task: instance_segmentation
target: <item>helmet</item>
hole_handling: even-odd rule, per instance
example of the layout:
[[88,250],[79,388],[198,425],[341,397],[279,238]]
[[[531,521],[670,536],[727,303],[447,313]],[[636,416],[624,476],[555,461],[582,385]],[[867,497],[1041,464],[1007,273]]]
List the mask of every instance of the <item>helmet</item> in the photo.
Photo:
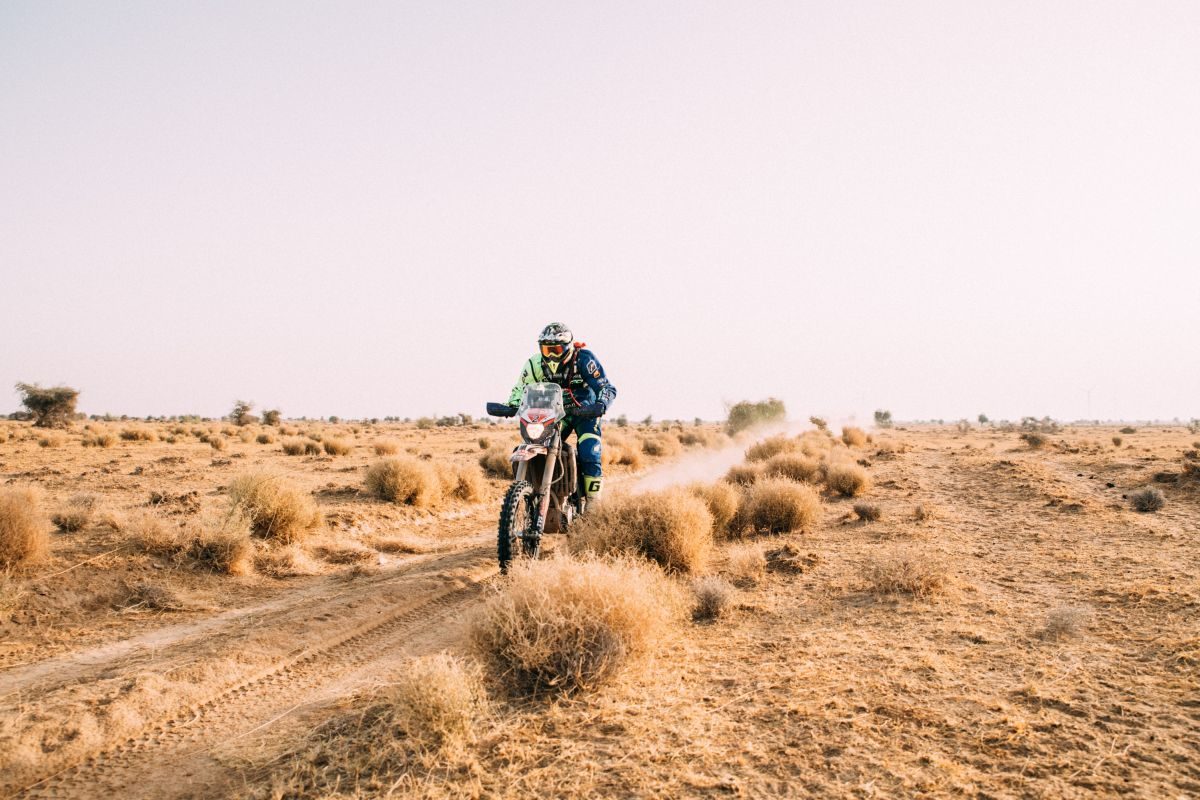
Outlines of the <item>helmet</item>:
[[556,373],[561,365],[569,360],[574,354],[574,338],[572,332],[564,324],[555,322],[548,325],[541,331],[538,341],[543,362],[549,369],[552,374]]

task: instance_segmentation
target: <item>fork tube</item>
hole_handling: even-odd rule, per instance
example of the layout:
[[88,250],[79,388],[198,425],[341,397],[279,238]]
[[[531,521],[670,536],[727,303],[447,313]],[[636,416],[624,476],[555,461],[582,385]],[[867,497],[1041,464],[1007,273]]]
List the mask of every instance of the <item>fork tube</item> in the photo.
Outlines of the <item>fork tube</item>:
[[557,448],[551,450],[547,453],[543,473],[537,530],[539,534],[543,531],[549,505],[554,472],[558,452]]

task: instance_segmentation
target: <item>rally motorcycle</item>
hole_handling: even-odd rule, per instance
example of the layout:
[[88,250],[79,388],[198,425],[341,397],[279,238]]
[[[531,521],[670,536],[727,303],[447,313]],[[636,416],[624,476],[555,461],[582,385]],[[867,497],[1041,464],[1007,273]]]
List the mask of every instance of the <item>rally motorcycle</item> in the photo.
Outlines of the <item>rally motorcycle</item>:
[[[562,389],[555,383],[526,384],[518,408],[498,403],[487,403],[488,415],[504,417],[518,416],[523,443],[515,447],[510,457],[514,472],[514,479],[503,500],[498,525],[498,559],[501,572],[505,573],[513,560],[520,557],[538,558],[543,533],[565,533],[575,517],[584,513],[587,503],[574,444],[563,441],[562,422],[566,416]],[[571,412],[577,417],[586,414],[581,408]]]

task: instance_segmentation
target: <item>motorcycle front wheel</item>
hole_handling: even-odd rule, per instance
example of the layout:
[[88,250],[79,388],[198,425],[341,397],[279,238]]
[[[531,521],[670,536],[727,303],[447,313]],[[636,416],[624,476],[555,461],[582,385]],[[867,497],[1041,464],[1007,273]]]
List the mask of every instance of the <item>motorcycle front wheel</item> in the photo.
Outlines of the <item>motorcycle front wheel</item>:
[[503,500],[498,527],[498,560],[501,573],[506,573],[511,562],[522,555],[537,556],[537,545],[527,546],[524,538],[532,526],[531,503],[532,487],[526,481],[515,481],[509,488]]

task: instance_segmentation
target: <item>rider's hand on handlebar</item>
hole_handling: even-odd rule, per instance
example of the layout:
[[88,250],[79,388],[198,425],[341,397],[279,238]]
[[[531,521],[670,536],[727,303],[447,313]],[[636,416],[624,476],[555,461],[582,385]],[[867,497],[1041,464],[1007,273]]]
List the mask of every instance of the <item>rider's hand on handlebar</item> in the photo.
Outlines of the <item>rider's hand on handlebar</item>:
[[577,417],[588,418],[597,418],[603,416],[606,410],[606,406],[602,403],[594,403],[581,406],[573,411],[572,414]]

